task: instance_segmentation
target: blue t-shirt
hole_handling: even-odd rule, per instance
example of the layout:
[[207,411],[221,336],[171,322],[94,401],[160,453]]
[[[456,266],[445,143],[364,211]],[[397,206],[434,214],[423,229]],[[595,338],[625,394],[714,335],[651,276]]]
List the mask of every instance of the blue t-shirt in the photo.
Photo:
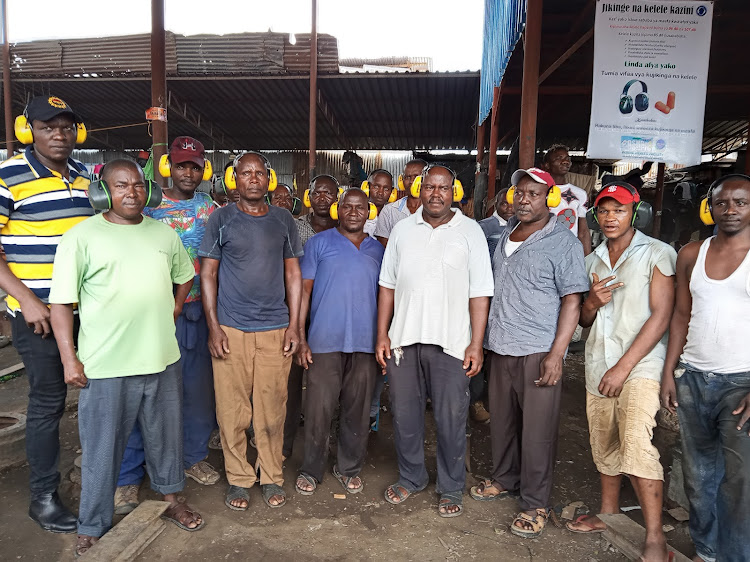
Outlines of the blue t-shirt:
[[269,206],[268,213],[262,216],[251,216],[239,210],[234,203],[213,212],[208,222],[205,234],[198,253],[199,257],[220,260],[218,276],[217,316],[220,324],[246,332],[268,331],[288,326],[289,314],[285,299],[284,259],[297,258],[303,253],[297,228],[290,212],[280,207]]
[[311,302],[310,325],[308,332],[308,343],[313,353],[352,352],[373,353],[377,334],[377,314],[378,280],[384,249],[381,243],[368,236],[362,242],[359,249],[335,228],[318,233],[310,238],[305,247],[305,253],[300,263],[303,279],[314,280]]

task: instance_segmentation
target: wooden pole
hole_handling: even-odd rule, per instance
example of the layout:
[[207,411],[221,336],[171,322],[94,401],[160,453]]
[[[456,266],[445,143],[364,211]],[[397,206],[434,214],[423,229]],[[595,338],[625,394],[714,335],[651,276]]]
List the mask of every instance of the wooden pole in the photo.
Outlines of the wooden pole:
[[502,92],[503,82],[500,87],[494,87],[492,110],[490,116],[491,123],[490,128],[488,176],[487,195],[488,201],[495,197],[495,192],[497,169],[497,153],[499,130],[499,109]]
[[10,53],[8,33],[7,0],[1,0],[2,6],[2,37],[3,41],[2,52],[3,84],[4,116],[7,158],[13,157],[14,152],[14,126],[12,110],[12,85],[10,67]]
[[[151,67],[151,107],[161,107],[166,109],[168,104],[167,95],[165,46],[164,11],[164,0],[152,0]],[[155,120],[151,122],[153,139],[152,152],[155,168],[158,168],[158,162],[162,155],[167,153],[168,144],[168,127],[166,121]],[[163,187],[167,187],[167,179],[157,172],[154,175],[156,181]]]
[[654,203],[654,215],[652,231],[652,237],[658,239],[660,235],[662,211],[663,209],[663,196],[665,172],[665,163],[658,163],[657,172],[657,179]]
[[519,167],[526,169],[533,166],[535,158],[539,71],[541,31],[542,27],[543,0],[527,0],[527,8],[526,27],[524,35],[524,51],[521,102],[520,136],[519,151]]
[[316,161],[316,128],[317,106],[317,28],[317,0],[312,0],[312,25],[310,45],[310,80],[309,103],[309,155],[308,166],[310,175],[307,181],[312,180],[315,175]]
[[[480,220],[484,217],[486,206],[484,200],[487,192],[486,179],[482,172],[482,167],[485,148],[486,126],[485,127],[486,119],[485,122],[477,125],[477,151],[475,167],[474,196],[474,204],[475,218]],[[487,198],[487,203],[490,201]]]

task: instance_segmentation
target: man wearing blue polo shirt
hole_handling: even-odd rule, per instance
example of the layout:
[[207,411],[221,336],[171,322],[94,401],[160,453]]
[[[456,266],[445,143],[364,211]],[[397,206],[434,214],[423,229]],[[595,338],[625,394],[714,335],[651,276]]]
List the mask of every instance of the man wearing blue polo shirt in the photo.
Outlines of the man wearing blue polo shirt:
[[[340,226],[317,234],[308,241],[301,263],[303,283],[303,295],[300,316],[300,345],[298,360],[308,372],[307,395],[305,410],[305,448],[304,459],[296,484],[296,490],[303,495],[311,495],[325,472],[331,423],[337,404],[341,410],[337,462],[332,472],[348,493],[359,493],[364,487],[359,475],[365,458],[368,437],[370,400],[378,371],[374,355],[377,319],[378,278],[384,250],[381,244],[363,231],[371,206],[365,193],[358,189],[348,189],[335,207],[339,218]],[[311,314],[308,338],[304,338],[304,323],[308,308]]]

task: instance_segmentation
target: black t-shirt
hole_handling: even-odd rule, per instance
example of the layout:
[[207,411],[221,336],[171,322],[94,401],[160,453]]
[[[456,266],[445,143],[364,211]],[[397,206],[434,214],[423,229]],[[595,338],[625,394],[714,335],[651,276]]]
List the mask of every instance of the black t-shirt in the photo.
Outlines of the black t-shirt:
[[287,327],[289,322],[288,308],[285,301],[284,259],[297,258],[303,254],[302,246],[294,219],[288,210],[269,205],[268,214],[261,216],[251,216],[239,210],[236,204],[231,204],[215,211],[210,217],[198,255],[219,260],[217,311],[219,323],[246,332],[267,331]]

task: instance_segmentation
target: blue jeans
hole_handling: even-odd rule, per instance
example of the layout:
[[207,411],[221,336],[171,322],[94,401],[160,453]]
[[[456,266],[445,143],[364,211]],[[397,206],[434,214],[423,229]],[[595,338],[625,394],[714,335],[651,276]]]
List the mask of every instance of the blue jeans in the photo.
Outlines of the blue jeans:
[[731,413],[750,391],[750,373],[723,374],[698,371],[688,365],[680,365],[686,368],[684,374],[676,380],[678,411],[681,432],[685,488],[690,504],[690,532],[698,555],[708,562],[737,562],[750,560],[750,435],[750,423],[746,423],[742,430],[736,430],[739,416]]
[[[211,433],[217,426],[216,422],[212,364],[208,346],[208,330],[201,302],[185,303],[182,314],[177,318],[176,333],[181,355],[183,390],[183,448],[184,454],[183,465],[187,469],[208,456],[208,441]],[[145,456],[141,429],[137,422],[130,435],[121,466],[117,486],[140,484],[145,474]]]

